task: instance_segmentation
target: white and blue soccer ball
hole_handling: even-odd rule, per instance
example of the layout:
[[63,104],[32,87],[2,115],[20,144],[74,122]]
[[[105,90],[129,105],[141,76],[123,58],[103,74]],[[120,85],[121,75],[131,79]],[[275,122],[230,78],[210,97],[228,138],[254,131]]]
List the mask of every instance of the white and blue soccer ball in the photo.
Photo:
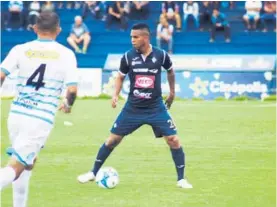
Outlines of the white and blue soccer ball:
[[111,189],[118,185],[119,181],[119,175],[115,169],[111,167],[104,167],[100,169],[96,176],[95,182],[99,187],[107,189]]

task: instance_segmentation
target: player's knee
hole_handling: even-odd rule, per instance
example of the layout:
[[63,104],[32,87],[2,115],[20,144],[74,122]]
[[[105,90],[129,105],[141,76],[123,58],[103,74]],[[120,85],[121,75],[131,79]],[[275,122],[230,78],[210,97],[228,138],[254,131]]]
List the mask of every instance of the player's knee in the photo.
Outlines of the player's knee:
[[15,180],[19,177],[24,170],[25,168],[25,166],[14,158],[13,158],[9,161],[8,165],[13,168],[13,170],[15,171],[16,177],[15,175]]
[[166,137],[167,144],[172,148],[179,148],[181,146],[179,138],[175,135],[170,136]]
[[107,139],[106,144],[106,146],[111,149],[115,148],[120,142],[121,142],[122,138],[121,136],[113,135],[112,135]]

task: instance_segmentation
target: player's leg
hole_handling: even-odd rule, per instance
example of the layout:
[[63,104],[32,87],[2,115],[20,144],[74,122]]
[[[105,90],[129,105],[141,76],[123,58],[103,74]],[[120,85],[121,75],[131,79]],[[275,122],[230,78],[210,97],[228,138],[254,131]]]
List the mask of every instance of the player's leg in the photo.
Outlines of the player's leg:
[[[11,156],[11,161],[8,166],[12,167],[16,173],[16,177],[13,183],[13,199],[14,207],[26,207],[27,203],[29,184],[30,179],[32,170],[36,161],[36,157],[41,149],[50,133],[53,126],[47,123],[42,121],[38,121],[28,117],[21,117],[10,115],[8,123],[10,138],[12,143],[12,147],[7,149],[7,154]],[[16,131],[16,133],[13,132]]]
[[101,168],[105,161],[114,149],[115,147],[119,145],[123,138],[123,136],[119,135],[118,135],[111,133],[109,137],[106,141],[100,148],[98,153],[93,167],[91,171],[96,175],[98,172],[100,168]]
[[111,133],[109,137],[106,141],[100,148],[97,154],[94,164],[93,168],[89,172],[82,174],[76,178],[81,183],[85,183],[91,181],[93,181],[98,172],[104,163],[116,146],[120,143],[123,138],[123,136],[118,135]]
[[177,186],[183,188],[192,188],[192,186],[184,176],[185,176],[185,154],[183,148],[177,135],[171,135],[169,136],[164,136],[165,139],[167,143],[170,148],[171,154],[176,168],[177,174]]
[[182,188],[192,188],[192,185],[188,183],[188,182],[185,178],[185,154],[182,146],[181,145],[179,137],[177,135],[177,129],[171,117],[166,109],[165,108],[162,112],[156,113],[156,114],[153,118],[149,120],[149,123],[152,127],[156,137],[158,138],[160,137],[164,137],[170,149],[173,160],[174,161],[177,173],[177,185]]
[[[11,157],[7,166],[3,168],[0,169],[0,190],[1,190],[5,187],[10,184],[19,177],[22,172],[23,172],[25,167],[22,163],[18,161],[16,155],[19,155],[16,153],[12,153],[14,152],[13,148],[8,148],[7,150],[7,154]],[[8,123],[7,123],[9,134],[9,135],[10,142],[13,146],[19,136],[20,130],[20,123],[18,117],[15,117],[10,115],[8,119]]]
[[131,112],[126,111],[128,110],[123,109],[121,113],[118,116],[112,127],[110,136],[109,137],[106,141],[100,148],[96,157],[93,168],[89,172],[82,174],[76,178],[81,183],[86,183],[90,181],[93,181],[99,170],[117,145],[122,141],[123,137],[131,133],[141,126],[143,124],[142,120],[139,115],[135,115]]
[[1,190],[5,187],[10,184],[20,176],[20,175],[24,170],[24,165],[23,165],[17,161],[15,157],[12,157],[9,164],[5,167],[0,169],[0,190]]
[[[26,168],[25,169],[18,178],[17,180],[12,183],[13,191],[13,206],[16,207],[26,207],[27,205],[28,196],[29,190],[29,184],[32,173],[31,169],[32,170],[34,166],[34,164],[33,165]],[[36,160],[36,159],[35,158],[34,162],[35,164]]]

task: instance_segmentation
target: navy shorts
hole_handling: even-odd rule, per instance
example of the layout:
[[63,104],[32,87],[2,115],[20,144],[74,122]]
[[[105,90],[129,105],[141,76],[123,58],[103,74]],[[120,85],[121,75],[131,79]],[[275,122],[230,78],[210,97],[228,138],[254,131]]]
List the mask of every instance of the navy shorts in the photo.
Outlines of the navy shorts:
[[154,109],[134,108],[124,107],[114,123],[110,132],[117,135],[124,136],[130,134],[143,125],[146,124],[151,126],[156,138],[160,137],[173,135],[177,134],[177,130],[175,125],[165,106],[163,105]]

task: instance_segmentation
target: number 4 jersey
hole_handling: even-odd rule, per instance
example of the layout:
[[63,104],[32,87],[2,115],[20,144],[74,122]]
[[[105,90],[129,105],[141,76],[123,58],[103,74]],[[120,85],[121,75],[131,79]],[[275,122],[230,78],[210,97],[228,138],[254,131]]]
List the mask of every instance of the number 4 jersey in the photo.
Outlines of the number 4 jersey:
[[7,75],[19,69],[18,74],[17,92],[11,107],[10,113],[19,114],[42,120],[51,124],[53,124],[55,115],[59,102],[60,96],[64,86],[77,85],[78,76],[77,73],[77,65],[76,58],[73,52],[55,41],[47,40],[38,40],[40,39],[15,46],[10,52],[1,65],[1,70]]

